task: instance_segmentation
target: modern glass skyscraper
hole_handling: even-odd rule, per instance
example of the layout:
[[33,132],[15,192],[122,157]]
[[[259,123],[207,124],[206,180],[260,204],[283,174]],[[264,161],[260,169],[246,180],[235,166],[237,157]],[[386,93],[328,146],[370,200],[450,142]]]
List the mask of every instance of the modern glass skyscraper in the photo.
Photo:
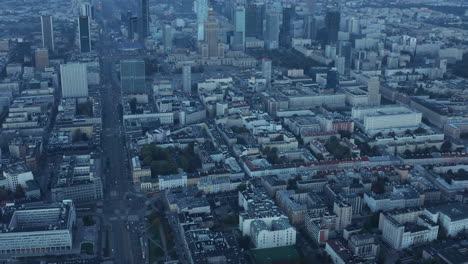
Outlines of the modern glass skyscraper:
[[53,52],[54,50],[54,39],[53,24],[53,20],[52,16],[48,15],[44,15],[42,16],[41,17],[41,23],[42,37],[42,41],[43,47],[48,49],[48,50]]
[[194,12],[196,13],[197,19],[198,29],[197,36],[197,40],[200,41],[204,40],[204,21],[207,19],[208,15],[208,0],[195,0],[194,3]]
[[244,6],[237,6],[235,10],[234,23],[235,28],[234,33],[234,43],[233,48],[236,50],[244,50],[245,46],[245,39],[246,23],[245,25],[246,19],[246,14]]
[[317,21],[313,14],[306,14],[304,18],[304,33],[303,37],[307,39],[316,40],[317,38],[317,32],[318,30]]
[[263,28],[265,13],[265,7],[263,4],[255,3],[253,4],[249,4],[246,10],[246,37],[254,37],[259,39],[263,39]]
[[338,33],[340,26],[340,11],[336,8],[329,8],[327,11],[325,19],[325,24],[327,32],[327,44],[336,44],[338,39]]
[[140,0],[140,22],[140,31],[139,36],[141,40],[142,40],[146,39],[149,35],[149,0]]
[[80,52],[85,53],[90,52],[91,50],[91,45],[90,28],[90,24],[89,17],[87,16],[80,16],[78,20],[79,36],[79,44]]
[[279,30],[280,25],[279,20],[280,20],[278,11],[272,9],[267,12],[266,17],[265,33],[264,37],[265,43],[265,47],[268,49],[278,49],[279,43],[279,34],[280,28]]
[[121,60],[120,63],[120,67],[121,87],[124,94],[140,94],[146,92],[145,73],[145,62],[142,60]]
[[288,5],[283,8],[282,19],[282,21],[280,37],[280,41],[282,46],[285,47],[289,46],[291,42],[292,36],[292,21],[294,17],[295,11],[295,7],[291,5]]

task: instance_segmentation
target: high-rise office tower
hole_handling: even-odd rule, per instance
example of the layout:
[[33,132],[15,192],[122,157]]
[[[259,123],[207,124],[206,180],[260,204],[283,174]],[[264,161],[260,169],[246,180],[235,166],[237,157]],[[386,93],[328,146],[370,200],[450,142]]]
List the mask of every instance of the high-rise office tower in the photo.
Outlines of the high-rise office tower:
[[286,47],[290,46],[292,38],[292,25],[295,12],[295,7],[291,5],[287,5],[283,7],[282,19],[282,23],[280,33],[280,42],[283,47]]
[[253,37],[259,39],[263,39],[263,32],[265,12],[265,7],[263,4],[257,3],[253,3],[248,5],[246,12],[246,34],[245,32],[246,37]]
[[317,21],[313,14],[306,14],[304,18],[304,33],[303,37],[307,39],[316,40],[317,38],[317,32],[318,28]]
[[42,71],[47,67],[48,67],[49,63],[48,49],[44,48],[40,48],[35,50],[35,65],[36,69]]
[[129,40],[133,40],[138,39],[138,17],[134,16],[130,16],[132,17],[129,17],[128,26],[128,36]]
[[245,26],[246,18],[246,14],[244,6],[237,6],[235,10],[234,21],[235,31],[234,29],[234,34],[233,49],[236,50],[244,50],[245,46],[245,38],[246,24]]
[[345,61],[345,72],[348,73],[351,67],[351,57],[352,59],[351,43],[348,41],[340,41],[338,47],[338,54],[343,57],[344,57]]
[[94,7],[89,2],[85,2],[81,4],[80,15],[83,16],[88,16],[92,21],[94,18]]
[[89,17],[87,16],[80,16],[78,20],[79,36],[79,44],[80,52],[85,53],[90,52],[91,50],[91,45],[90,28],[90,24]]
[[184,65],[182,71],[183,69],[183,89],[184,93],[189,94],[191,93],[191,87],[192,83],[191,78],[191,66],[189,65]]
[[280,27],[279,18],[279,14],[277,11],[273,10],[269,10],[266,14],[266,21],[264,39],[265,43],[265,47],[268,49],[278,49],[279,45],[279,25]]
[[373,76],[375,77],[370,77],[367,84],[368,90],[368,104],[372,106],[376,106],[380,105],[381,101],[380,88],[380,81],[378,76]]
[[48,49],[49,51],[53,52],[54,50],[54,37],[53,24],[53,20],[52,16],[48,15],[44,15],[42,16],[41,17],[41,23],[42,37],[42,41],[43,47]]
[[142,40],[146,39],[149,35],[149,0],[140,0],[140,30],[139,34],[140,40]]
[[196,13],[197,19],[198,30],[197,31],[197,40],[200,41],[204,40],[204,23],[208,16],[208,8],[209,10],[208,4],[208,0],[195,0],[194,3],[194,12]]
[[266,79],[266,83],[267,87],[269,87],[271,86],[272,68],[272,62],[270,59],[264,58],[262,60],[262,76]]
[[208,17],[204,24],[204,41],[206,45],[207,51],[207,56],[210,57],[216,57],[220,56],[218,46],[219,38],[218,33],[219,35],[219,24],[216,19],[215,17],[213,8],[210,8]]
[[140,94],[146,92],[145,71],[145,64],[144,60],[121,60],[120,63],[120,67],[121,87],[124,94]]
[[340,26],[340,11],[336,8],[329,8],[327,11],[325,19],[325,23],[327,34],[327,44],[333,44],[337,43],[338,37],[338,33]]
[[169,25],[165,25],[163,29],[163,43],[165,52],[170,52],[172,48],[173,36],[173,30],[171,26]]
[[331,68],[327,73],[327,78],[326,89],[333,89],[335,92],[339,85],[339,74],[336,68]]
[[69,98],[88,97],[88,90],[87,69],[86,64],[82,63],[70,63],[66,64],[61,64],[60,67],[62,95],[63,98]]

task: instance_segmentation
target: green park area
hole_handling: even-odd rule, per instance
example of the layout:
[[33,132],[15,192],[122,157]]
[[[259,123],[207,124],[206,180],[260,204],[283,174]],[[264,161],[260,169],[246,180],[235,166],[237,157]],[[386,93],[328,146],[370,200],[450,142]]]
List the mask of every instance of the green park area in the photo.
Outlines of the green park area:
[[178,168],[182,168],[185,172],[189,173],[194,172],[201,167],[201,163],[197,156],[194,152],[193,147],[191,144],[187,147],[183,149],[171,147],[165,148],[158,147],[153,144],[150,144],[143,147],[141,151],[140,158],[142,161],[142,165],[151,167],[151,173],[154,178],[158,175],[163,175],[176,174]]

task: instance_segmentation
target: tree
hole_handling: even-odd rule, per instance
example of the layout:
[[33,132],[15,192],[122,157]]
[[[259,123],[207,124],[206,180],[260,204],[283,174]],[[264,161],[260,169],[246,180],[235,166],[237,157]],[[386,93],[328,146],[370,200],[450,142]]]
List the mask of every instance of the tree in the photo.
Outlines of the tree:
[[82,103],[77,104],[76,109],[76,113],[77,115],[90,116],[90,117],[93,116],[93,102],[90,100],[87,101]]
[[452,148],[452,144],[451,141],[445,141],[441,146],[441,152],[450,152]]
[[414,129],[414,133],[417,134],[423,134],[427,132],[426,129],[422,128],[423,127],[418,127],[415,131]]
[[132,98],[129,100],[129,104],[130,108],[132,114],[136,114],[137,112],[137,102],[136,98]]
[[350,139],[352,135],[352,132],[350,132],[346,130],[341,130],[337,132],[340,134],[341,138],[346,138]]
[[382,194],[385,193],[385,180],[382,178],[378,178],[378,180],[374,182],[373,183],[371,189],[374,192],[378,194]]
[[242,249],[247,250],[249,250],[251,248],[250,243],[250,237],[246,235],[242,236],[239,240],[239,245]]
[[25,191],[21,185],[18,185],[17,184],[16,189],[13,195],[15,199],[19,199],[27,197],[26,196]]

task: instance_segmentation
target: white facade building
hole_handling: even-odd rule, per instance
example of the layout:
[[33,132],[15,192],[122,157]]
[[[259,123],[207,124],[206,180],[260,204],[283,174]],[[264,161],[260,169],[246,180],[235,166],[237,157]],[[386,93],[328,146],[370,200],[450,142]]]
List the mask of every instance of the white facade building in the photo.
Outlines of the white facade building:
[[452,204],[445,204],[442,206],[438,206],[426,209],[425,214],[429,216],[431,220],[439,223],[445,230],[448,236],[455,236],[459,233],[468,229],[468,205],[460,203],[456,203]]
[[253,220],[250,227],[251,231],[251,238],[253,242],[257,248],[270,248],[288,246],[296,244],[296,230],[290,225],[289,220],[285,217],[279,218],[281,219],[271,221],[271,226],[268,226],[265,221],[259,220]]
[[179,173],[181,174],[163,175],[159,175],[159,190],[162,190],[175,188],[186,187],[187,185],[187,174],[185,173]]
[[414,209],[393,210],[395,211],[381,213],[379,220],[379,228],[382,232],[382,239],[394,249],[401,249],[430,242],[436,240],[438,234],[439,226],[426,215],[424,213],[424,209],[420,208],[412,208]]
[[62,98],[69,98],[88,97],[88,85],[87,68],[86,64],[82,63],[69,63],[67,64],[61,64],[60,67],[61,80],[62,92]]

